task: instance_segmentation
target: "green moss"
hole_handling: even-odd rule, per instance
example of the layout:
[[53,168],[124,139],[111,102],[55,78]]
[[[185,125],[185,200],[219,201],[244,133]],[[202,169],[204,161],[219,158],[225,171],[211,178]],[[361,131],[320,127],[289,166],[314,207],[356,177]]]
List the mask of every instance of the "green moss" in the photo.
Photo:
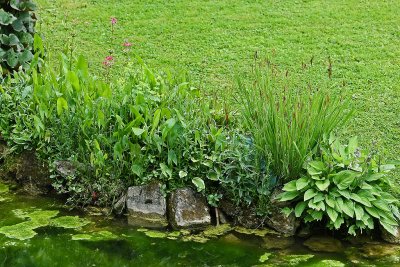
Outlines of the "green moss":
[[37,233],[33,230],[37,228],[43,226],[32,221],[26,221],[28,222],[24,222],[17,224],[9,226],[4,226],[0,228],[0,233],[3,234],[9,238],[17,239],[20,240],[24,240],[29,239],[35,236]]
[[304,255],[284,255],[282,258],[283,261],[285,262],[286,266],[295,266],[301,263],[301,262],[305,262],[314,257],[314,255],[308,254]]
[[151,230],[147,230],[149,231],[144,232],[148,237],[155,238],[164,238],[168,237],[167,233],[158,231]]
[[9,186],[0,182],[0,193],[5,193],[9,192]]
[[268,234],[279,234],[275,231],[270,229],[249,229],[242,227],[235,227],[234,230],[239,233],[243,234],[254,235],[263,237]]
[[223,225],[215,226],[211,226],[206,229],[203,233],[204,236],[214,238],[212,237],[217,237],[223,235],[232,230],[232,227],[228,224],[221,224]]
[[314,265],[312,266],[319,267],[344,267],[345,265],[345,264],[339,261],[333,260],[323,260]]
[[108,231],[98,231],[100,232],[87,233],[81,234],[77,234],[72,236],[72,240],[76,240],[76,241],[80,240],[91,241],[98,241],[111,240],[118,239],[118,236]]
[[53,226],[58,227],[72,229],[80,228],[90,223],[89,221],[81,218],[77,216],[64,216],[56,218],[55,218],[51,220],[50,224]]
[[262,264],[263,263],[269,259],[269,257],[273,254],[271,253],[267,253],[269,252],[265,253],[259,258],[259,260]]
[[182,241],[187,242],[192,241],[190,242],[205,243],[210,240],[209,239],[200,234],[201,235],[188,235],[183,237],[182,240]]

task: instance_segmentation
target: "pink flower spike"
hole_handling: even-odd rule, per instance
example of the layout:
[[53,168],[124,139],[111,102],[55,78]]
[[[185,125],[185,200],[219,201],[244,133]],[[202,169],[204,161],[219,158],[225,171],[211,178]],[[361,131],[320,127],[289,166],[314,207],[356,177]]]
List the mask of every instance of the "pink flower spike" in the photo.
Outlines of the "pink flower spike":
[[128,42],[124,42],[123,45],[125,47],[131,47],[132,45],[132,43]]
[[112,56],[108,56],[104,59],[107,61],[113,61],[113,57]]
[[114,25],[117,23],[117,19],[115,17],[111,17],[111,24]]

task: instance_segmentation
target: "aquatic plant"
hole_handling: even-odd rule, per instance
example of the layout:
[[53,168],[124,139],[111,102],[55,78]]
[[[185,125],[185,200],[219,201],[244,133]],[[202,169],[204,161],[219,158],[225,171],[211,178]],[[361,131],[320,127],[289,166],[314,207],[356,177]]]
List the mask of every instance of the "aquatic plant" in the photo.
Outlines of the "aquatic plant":
[[76,234],[72,236],[72,240],[79,241],[90,241],[95,242],[99,241],[112,240],[118,239],[119,237],[111,232],[104,230],[101,231],[88,233]]

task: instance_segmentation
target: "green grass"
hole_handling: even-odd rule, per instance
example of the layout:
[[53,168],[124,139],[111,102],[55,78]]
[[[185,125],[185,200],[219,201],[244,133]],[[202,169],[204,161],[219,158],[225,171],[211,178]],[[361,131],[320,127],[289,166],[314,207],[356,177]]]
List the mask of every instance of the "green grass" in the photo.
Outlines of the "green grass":
[[[289,70],[296,79],[303,79],[316,83],[327,78],[328,58],[332,60],[332,90],[343,90],[352,97],[356,110],[356,116],[350,123],[347,133],[360,136],[361,144],[370,148],[373,141],[377,141],[379,149],[389,158],[399,158],[400,144],[400,27],[400,1],[358,1],[352,0],[330,1],[250,1],[222,0],[216,1],[112,0],[38,0],[40,8],[39,13],[42,23],[41,28],[52,51],[59,51],[69,42],[72,32],[76,35],[74,42],[77,52],[86,55],[97,72],[101,72],[101,63],[110,48],[110,17],[115,16],[118,20],[115,31],[114,48],[126,39],[133,43],[136,51],[150,67],[164,69],[189,69],[196,84],[223,97],[232,89],[235,72],[250,72],[255,51],[269,58],[281,68]],[[313,70],[305,73],[302,69],[302,63],[309,64],[313,57]]]

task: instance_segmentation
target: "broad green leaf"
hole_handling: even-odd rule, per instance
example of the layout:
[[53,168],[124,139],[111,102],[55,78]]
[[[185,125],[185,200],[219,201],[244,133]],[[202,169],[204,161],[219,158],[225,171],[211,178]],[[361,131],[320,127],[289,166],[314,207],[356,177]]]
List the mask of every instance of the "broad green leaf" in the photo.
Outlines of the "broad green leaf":
[[309,175],[313,176],[317,176],[323,173],[322,172],[322,171],[317,170],[311,166],[308,166],[307,169]]
[[0,25],[9,25],[14,22],[17,18],[12,15],[11,13],[7,12],[2,9],[0,9]]
[[154,114],[152,126],[152,133],[158,126],[160,121],[161,111],[160,109],[157,109]]
[[391,212],[390,208],[389,207],[385,201],[381,200],[374,200],[376,201],[372,201],[372,204],[376,207],[382,210],[387,212]]
[[366,174],[365,181],[370,182],[378,180],[385,176],[385,174],[381,173],[375,173],[371,174]]
[[145,131],[145,129],[143,129],[134,127],[133,126],[132,131],[136,136],[141,136]]
[[386,164],[384,165],[380,165],[379,167],[380,171],[387,172],[395,169],[396,167],[395,165],[391,164]]
[[80,88],[79,78],[77,77],[76,73],[72,71],[68,71],[67,78],[69,82],[75,90],[79,90]]
[[349,139],[348,147],[348,150],[349,154],[354,154],[358,146],[357,136],[355,136]]
[[368,207],[372,207],[372,206],[369,200],[364,197],[358,195],[354,193],[351,193],[350,195],[351,199],[352,199],[357,202],[363,204],[363,205]]
[[336,174],[333,178],[334,183],[336,184],[339,189],[342,189],[340,190],[346,189],[351,185],[355,178],[357,174],[353,171],[348,170],[344,170]]
[[318,192],[316,196],[313,198],[313,202],[316,203],[321,201],[325,199],[325,195],[323,193],[319,192]]
[[343,212],[347,215],[352,218],[354,217],[354,204],[353,202],[349,200],[345,200],[342,207]]
[[304,197],[304,201],[306,201],[312,198],[317,195],[317,192],[313,189],[309,189],[305,192]]
[[330,184],[330,183],[329,179],[327,179],[320,181],[316,181],[315,184],[317,186],[319,190],[323,191],[327,190]]
[[311,166],[314,170],[318,171],[322,171],[326,170],[326,168],[325,164],[321,161],[312,161],[308,163],[310,167]]
[[278,199],[281,201],[287,201],[295,199],[300,193],[297,191],[288,191],[290,192],[285,192],[279,195],[278,194]]
[[332,208],[336,207],[335,206],[335,202],[334,198],[329,195],[325,195],[325,200],[326,204]]
[[198,178],[200,177],[196,177],[192,179],[192,183],[196,186],[198,192],[203,191],[205,188],[205,184],[203,180],[204,179]]
[[179,177],[182,178],[186,177],[188,175],[187,172],[181,170],[180,172],[179,170]]
[[301,190],[305,188],[309,183],[309,179],[307,177],[303,177],[297,180],[296,181],[296,188],[297,190]]
[[380,216],[377,208],[373,207],[364,207],[365,210],[372,216],[378,219],[380,219]]
[[60,116],[63,112],[64,110],[68,110],[68,104],[66,100],[62,97],[59,97],[57,100],[57,114]]
[[360,205],[356,204],[355,203],[354,209],[357,221],[358,220],[362,220],[362,219],[364,215],[364,210]]
[[334,225],[335,229],[339,229],[344,222],[344,220],[341,216],[337,216],[339,217],[335,220]]
[[337,220],[338,214],[335,210],[329,207],[327,207],[326,210],[329,217],[333,223]]
[[295,207],[295,215],[296,217],[300,217],[302,214],[307,205],[307,202],[302,202],[304,201],[297,203],[297,205]]
[[296,185],[296,180],[292,180],[294,181],[291,181],[285,184],[283,188],[283,191],[295,191],[297,190]]
[[394,236],[396,236],[397,232],[397,231],[396,227],[386,223],[387,222],[381,221],[380,222],[380,223],[384,228],[386,230]]

